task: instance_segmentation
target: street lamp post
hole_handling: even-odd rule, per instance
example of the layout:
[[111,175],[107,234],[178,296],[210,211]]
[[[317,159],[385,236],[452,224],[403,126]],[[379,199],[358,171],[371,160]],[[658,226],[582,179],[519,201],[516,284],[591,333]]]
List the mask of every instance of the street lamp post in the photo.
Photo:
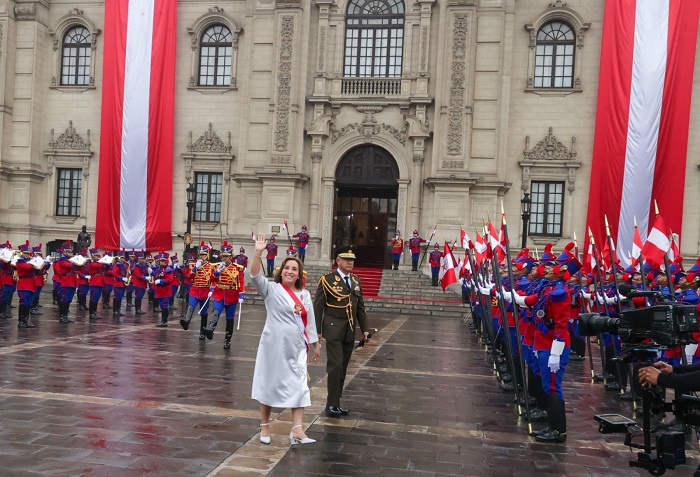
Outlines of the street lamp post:
[[528,228],[528,224],[530,219],[531,205],[530,193],[525,193],[521,201],[521,215],[523,223],[522,236],[522,241],[521,248],[526,248],[527,244]]
[[191,227],[193,218],[193,214],[195,205],[195,198],[196,188],[193,183],[189,183],[186,190],[187,198],[186,206],[187,204],[187,221],[185,239],[185,252],[184,250],[185,260],[191,249],[190,246],[192,241],[191,232]]

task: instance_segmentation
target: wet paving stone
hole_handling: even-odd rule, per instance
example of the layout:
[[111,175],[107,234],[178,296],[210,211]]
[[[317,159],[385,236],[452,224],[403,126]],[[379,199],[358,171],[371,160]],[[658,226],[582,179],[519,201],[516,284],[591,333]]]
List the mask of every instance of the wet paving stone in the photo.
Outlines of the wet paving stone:
[[[324,416],[325,364],[309,366],[312,406],[304,413],[308,434],[317,444],[289,448],[290,411],[274,409],[271,446],[258,443],[258,403],[249,398],[258,340],[264,324],[264,307],[247,306],[240,329],[235,332],[231,350],[223,350],[223,334],[218,329],[213,340],[198,341],[196,325],[186,332],[178,326],[179,301],[168,329],[156,329],[156,315],[133,316],[133,310],[116,320],[101,310],[104,318],[90,323],[85,313],[72,309],[73,324],[59,324],[55,307],[43,299],[43,315],[31,319],[36,328],[18,331],[15,319],[0,320],[0,476],[181,476],[256,477],[337,476],[388,477],[643,476],[645,471],[628,467],[633,454],[623,445],[623,435],[600,435],[594,414],[619,413],[631,417],[633,409],[597,384],[591,384],[588,363],[570,363],[564,383],[568,424],[567,444],[543,445],[528,437],[529,425],[520,418],[512,396],[499,391],[488,355],[463,322],[427,315],[371,315],[371,326],[379,329],[369,346],[354,353],[342,402],[351,414],[335,420]],[[695,437],[687,447],[688,463],[667,475],[690,475],[699,462]]]

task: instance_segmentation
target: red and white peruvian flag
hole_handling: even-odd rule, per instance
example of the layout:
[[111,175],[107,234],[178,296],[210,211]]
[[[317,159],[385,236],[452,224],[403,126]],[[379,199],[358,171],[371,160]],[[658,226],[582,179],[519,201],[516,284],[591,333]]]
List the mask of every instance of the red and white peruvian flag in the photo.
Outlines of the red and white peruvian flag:
[[617,233],[617,244],[626,263],[633,246],[633,221],[636,214],[642,239],[646,238],[653,211],[652,199],[656,199],[660,209],[664,211],[668,225],[674,230],[682,230],[682,220],[690,108],[700,8],[700,0],[606,0],[605,6],[599,78],[597,112],[587,222],[595,236],[604,236],[603,213],[607,214],[613,234]]
[[640,261],[641,252],[643,247],[643,242],[640,235],[638,227],[635,227],[634,232],[632,249],[631,256],[632,265],[636,268]]
[[460,231],[460,244],[463,249],[466,250],[469,248],[469,243],[471,239],[463,228],[461,228]]
[[457,283],[457,277],[455,272],[456,264],[454,257],[447,242],[444,242],[444,247],[443,264],[439,273],[439,279],[444,292],[448,286]]
[[671,241],[669,237],[670,231],[667,227],[661,215],[657,215],[652,228],[642,249],[641,253],[645,257],[646,261],[657,268],[661,268],[664,264],[664,257],[671,247]]
[[177,2],[172,0],[105,0],[103,88],[96,232],[95,242],[97,247],[111,249],[126,248],[130,249],[167,250],[172,248],[172,215],[173,145]]
[[475,253],[475,257],[477,264],[481,264],[483,261],[487,253],[488,247],[485,242],[483,237],[478,233],[476,235]]

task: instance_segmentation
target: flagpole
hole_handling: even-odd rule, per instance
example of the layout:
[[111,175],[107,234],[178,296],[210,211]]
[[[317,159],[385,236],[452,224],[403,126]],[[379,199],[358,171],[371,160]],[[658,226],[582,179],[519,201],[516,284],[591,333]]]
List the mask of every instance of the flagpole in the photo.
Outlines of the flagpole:
[[435,225],[433,231],[424,251],[423,255],[420,261],[418,268],[420,270],[421,267],[427,253],[429,249],[431,243],[436,233],[437,225]]
[[[587,305],[587,301],[583,295],[583,270],[580,270],[578,274],[579,275],[578,280],[579,284],[578,297],[581,304],[581,308],[585,313],[589,313],[589,308]],[[592,348],[590,338],[590,336],[586,336],[586,343],[592,383],[595,381],[595,375],[594,364],[592,356]],[[576,234],[574,231],[574,251],[577,259],[582,263],[584,262],[579,254],[578,244],[577,241]]]
[[610,233],[610,229],[609,224],[607,219],[607,215],[604,215],[606,231],[607,238],[610,258],[612,270],[613,280],[615,292],[615,298],[617,309],[618,314],[622,313],[621,312],[621,305],[619,295],[619,288],[617,278],[614,247],[614,243]]
[[[664,253],[664,259],[665,273],[667,278],[669,293],[671,296],[671,301],[676,301],[675,291],[674,286],[669,268],[668,251],[667,249]],[[658,205],[656,200],[654,200],[655,212],[658,218],[659,212]]]
[[[527,420],[530,421],[530,413],[529,398],[527,392],[528,386],[528,382],[523,361],[523,351],[521,341],[521,336],[519,320],[519,309],[515,299],[515,290],[516,286],[512,269],[511,255],[507,225],[506,216],[504,211],[503,202],[501,202],[502,216],[502,224],[505,242],[506,264],[510,284],[511,302],[513,308],[513,312],[516,334],[516,344],[518,352],[518,363],[523,382],[523,395]],[[518,405],[520,410],[519,394],[516,380],[516,397],[518,397]],[[507,315],[505,321],[507,325]]]
[[[605,304],[604,283],[600,269],[601,267],[601,262],[597,250],[594,237],[589,226],[589,238],[592,249],[593,257],[596,261],[596,274],[594,274],[595,301],[597,305],[598,310],[600,310],[602,315],[607,316],[609,315],[606,302]],[[607,373],[605,364],[606,362],[606,351],[602,337],[602,333],[598,333],[599,348],[601,357],[601,361],[603,373],[603,380],[604,384],[607,384]],[[602,291],[602,297],[603,303],[601,306],[598,296],[600,291]],[[595,285],[595,278],[597,274],[598,281]]]

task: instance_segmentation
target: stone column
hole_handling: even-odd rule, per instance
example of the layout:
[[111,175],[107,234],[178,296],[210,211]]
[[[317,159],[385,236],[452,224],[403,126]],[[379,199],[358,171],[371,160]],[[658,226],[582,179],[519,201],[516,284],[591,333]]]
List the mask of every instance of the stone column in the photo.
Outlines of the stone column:
[[324,154],[320,151],[313,151],[311,154],[312,166],[311,179],[311,192],[309,212],[309,234],[314,237],[319,237],[320,212],[321,169],[321,162]]
[[410,228],[414,227],[419,230],[421,226],[420,220],[421,214],[421,203],[423,183],[423,169],[424,157],[422,153],[414,153],[413,158],[413,171],[411,177],[411,198],[410,221]]
[[333,207],[335,180],[335,177],[325,177],[322,179],[323,183],[323,198],[322,202],[323,210],[322,216],[321,247],[321,253],[320,255],[321,261],[330,261],[332,256],[332,252],[331,248],[332,244],[333,220]]

